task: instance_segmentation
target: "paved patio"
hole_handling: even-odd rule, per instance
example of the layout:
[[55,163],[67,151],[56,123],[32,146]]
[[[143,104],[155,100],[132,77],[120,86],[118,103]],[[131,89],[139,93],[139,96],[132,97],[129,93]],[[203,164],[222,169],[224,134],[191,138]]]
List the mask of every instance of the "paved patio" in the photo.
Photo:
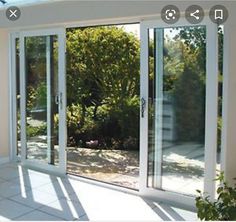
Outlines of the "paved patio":
[[[115,150],[99,149],[83,148],[67,147],[67,169],[68,173],[90,178],[138,190],[139,188],[139,152],[134,150]],[[162,153],[163,157],[161,166],[162,172],[162,188],[166,190],[193,195],[197,194],[196,189],[203,190],[204,172],[204,147],[198,144],[186,144],[176,145],[170,145],[163,148]],[[149,160],[150,164],[153,164],[155,152],[153,151],[149,153]],[[150,172],[150,179],[153,180],[155,173]]]
[[139,180],[139,151],[135,150],[117,150],[97,149],[83,148],[67,147],[67,171],[72,174],[82,176],[109,183],[138,190],[139,188],[138,184]]
[[141,220],[163,221],[176,220],[196,220],[196,214],[194,213],[161,203],[153,202],[134,195],[90,184],[66,177],[62,178],[28,169],[15,164],[7,164],[1,165],[0,172],[0,220],[31,221],[41,221],[82,220],[132,220],[136,221]]

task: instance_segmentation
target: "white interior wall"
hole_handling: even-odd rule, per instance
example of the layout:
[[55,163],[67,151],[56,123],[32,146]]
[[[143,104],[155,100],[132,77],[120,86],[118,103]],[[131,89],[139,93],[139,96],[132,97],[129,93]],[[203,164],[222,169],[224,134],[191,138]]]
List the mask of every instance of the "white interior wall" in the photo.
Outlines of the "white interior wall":
[[8,158],[9,154],[9,124],[8,120],[9,114],[9,99],[8,95],[9,91],[8,82],[8,34],[7,30],[1,30],[0,28],[0,163]]
[[222,168],[225,173],[227,180],[234,184],[233,178],[236,178],[236,23],[235,25],[236,19],[236,2],[230,5],[232,6],[228,8],[230,13],[230,17],[225,25],[225,33],[224,46],[225,50],[224,55],[224,80],[223,85],[224,83],[223,96],[223,120],[222,143],[222,154],[223,166]]

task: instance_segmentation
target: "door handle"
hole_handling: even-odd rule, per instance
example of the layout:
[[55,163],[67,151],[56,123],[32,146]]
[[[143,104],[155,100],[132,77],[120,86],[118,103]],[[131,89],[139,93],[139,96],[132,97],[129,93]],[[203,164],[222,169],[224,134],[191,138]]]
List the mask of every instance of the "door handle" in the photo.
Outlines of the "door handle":
[[57,104],[58,106],[59,102],[59,95],[57,95],[59,94],[55,95],[55,104]]
[[61,91],[60,93],[55,96],[55,104],[59,105],[60,109],[62,109],[63,105],[63,97],[62,99],[63,95]]
[[61,91],[59,95],[59,99],[60,109],[64,108],[63,107],[63,95]]
[[145,111],[146,107],[146,101],[143,97],[141,100],[141,117],[144,118]]

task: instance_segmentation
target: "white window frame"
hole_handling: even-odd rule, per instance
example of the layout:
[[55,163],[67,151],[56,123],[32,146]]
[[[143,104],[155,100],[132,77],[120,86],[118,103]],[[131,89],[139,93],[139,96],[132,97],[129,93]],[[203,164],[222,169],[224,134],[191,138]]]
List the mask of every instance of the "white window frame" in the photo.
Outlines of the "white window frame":
[[160,20],[162,19],[145,21],[141,22],[141,78],[141,84],[140,97],[145,99],[146,103],[146,108],[143,119],[140,114],[140,190],[140,195],[151,198],[156,198],[159,200],[170,201],[173,203],[181,204],[185,207],[193,209],[195,208],[195,197],[169,191],[160,190],[148,187],[147,183],[148,179],[148,110],[148,78],[149,80],[148,71],[148,29],[157,28],[162,28],[188,26],[199,26],[201,25],[206,27],[206,91],[205,132],[205,161],[204,184],[204,192],[208,193],[213,200],[215,196],[215,184],[214,180],[216,175],[216,163],[217,141],[217,128],[218,106],[218,42],[217,25],[211,22],[207,15],[200,24],[194,25],[188,23],[185,18],[181,18],[175,25],[169,25]]
[[15,32],[13,32],[9,34],[9,47],[10,51],[9,56],[9,85],[10,91],[9,95],[10,107],[10,116],[9,120],[10,124],[10,151],[10,159],[15,161],[19,161],[21,159],[20,158],[17,154],[17,109],[16,88],[16,83],[17,85],[16,78],[16,39],[19,39],[19,33]]

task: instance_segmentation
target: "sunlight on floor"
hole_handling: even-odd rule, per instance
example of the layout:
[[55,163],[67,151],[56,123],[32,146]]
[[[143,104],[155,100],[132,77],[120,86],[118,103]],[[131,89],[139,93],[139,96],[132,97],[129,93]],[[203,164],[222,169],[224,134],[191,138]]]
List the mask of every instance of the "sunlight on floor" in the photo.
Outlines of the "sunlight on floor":
[[24,168],[15,164],[6,164],[1,166],[0,173],[0,220],[49,220],[53,221],[62,220],[137,220],[196,220],[196,214],[192,212],[176,208],[163,203],[158,203],[130,194],[90,184],[66,177],[59,177]]

